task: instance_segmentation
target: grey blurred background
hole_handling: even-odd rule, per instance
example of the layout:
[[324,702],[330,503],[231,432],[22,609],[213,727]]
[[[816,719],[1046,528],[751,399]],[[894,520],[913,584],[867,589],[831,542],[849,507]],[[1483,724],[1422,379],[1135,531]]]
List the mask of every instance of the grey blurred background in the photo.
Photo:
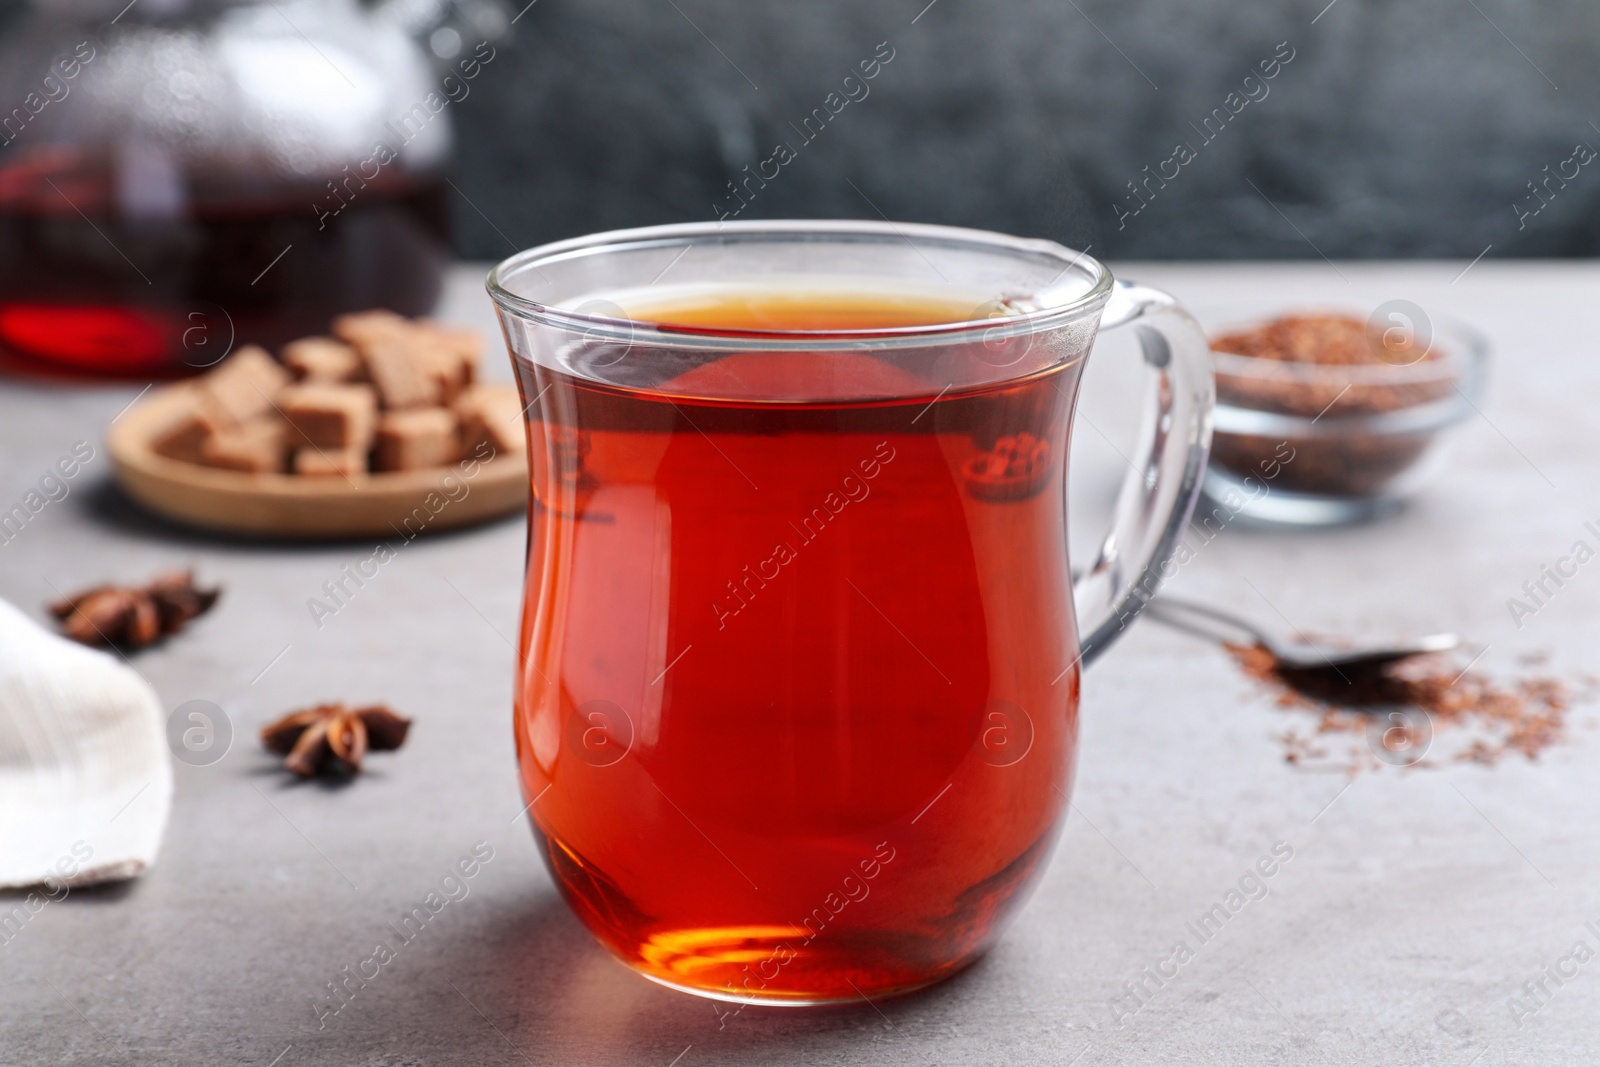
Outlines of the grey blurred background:
[[[740,217],[877,217],[975,226],[1055,239],[1114,258],[1477,257],[1594,255],[1600,245],[1600,165],[1590,165],[1538,201],[1528,185],[1565,165],[1581,141],[1600,148],[1600,7],[1591,0],[1371,0],[1157,3],[1128,0],[935,0],[826,0],[789,4],[709,0],[506,0],[519,19],[468,99],[452,109],[458,135],[453,208],[459,252],[477,258],[604,228],[715,218],[730,180],[769,155],[844,79],[885,40],[895,53],[861,101],[848,104],[756,197]],[[1295,57],[1207,144],[1195,130],[1283,41]],[[1169,158],[1180,140],[1199,154],[1119,228],[1119,210],[1137,206],[1125,184]]]

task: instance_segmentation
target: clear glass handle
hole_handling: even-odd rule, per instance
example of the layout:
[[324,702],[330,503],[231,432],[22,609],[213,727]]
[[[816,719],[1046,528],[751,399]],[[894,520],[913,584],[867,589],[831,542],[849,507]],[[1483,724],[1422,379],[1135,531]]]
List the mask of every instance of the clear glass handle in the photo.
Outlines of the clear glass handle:
[[1210,448],[1215,388],[1207,339],[1196,321],[1168,293],[1134,283],[1117,281],[1102,319],[1102,330],[1132,325],[1140,342],[1150,397],[1134,456],[1141,466],[1130,471],[1119,492],[1112,526],[1091,566],[1074,576],[1074,597],[1078,619],[1082,665],[1090,664],[1109,647],[1157,591],[1162,580],[1171,576],[1173,554],[1198,498]]

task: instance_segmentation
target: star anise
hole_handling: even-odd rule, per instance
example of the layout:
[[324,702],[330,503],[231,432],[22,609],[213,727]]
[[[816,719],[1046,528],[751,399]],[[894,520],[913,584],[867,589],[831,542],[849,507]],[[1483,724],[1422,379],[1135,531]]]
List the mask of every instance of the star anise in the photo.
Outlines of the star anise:
[[151,645],[164,636],[178,632],[192,619],[208,611],[220,596],[220,588],[202,589],[195,585],[192,570],[165,572],[145,586],[102,585],[85,590],[49,605],[50,612],[60,621],[65,635],[86,645],[107,645],[136,649]]
[[283,766],[303,778],[309,778],[323,770],[338,770],[348,774],[359,773],[362,760],[368,750],[380,751],[398,749],[405,741],[411,721],[380,704],[352,709],[341,703],[330,703],[291,713],[261,730],[262,744],[270,751],[284,756]]

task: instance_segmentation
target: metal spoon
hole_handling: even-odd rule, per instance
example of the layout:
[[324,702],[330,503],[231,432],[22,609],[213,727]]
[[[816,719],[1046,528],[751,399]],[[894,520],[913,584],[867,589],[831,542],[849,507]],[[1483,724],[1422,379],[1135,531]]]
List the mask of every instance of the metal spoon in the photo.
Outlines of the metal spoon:
[[1148,602],[1145,609],[1157,620],[1195,635],[1231,644],[1249,644],[1261,647],[1273,657],[1277,668],[1304,676],[1311,672],[1323,672],[1347,681],[1350,673],[1375,673],[1390,664],[1420,654],[1448,651],[1460,645],[1460,637],[1453,633],[1439,633],[1398,644],[1374,644],[1323,648],[1304,638],[1290,642],[1268,633],[1247,620],[1209,606],[1164,594]]

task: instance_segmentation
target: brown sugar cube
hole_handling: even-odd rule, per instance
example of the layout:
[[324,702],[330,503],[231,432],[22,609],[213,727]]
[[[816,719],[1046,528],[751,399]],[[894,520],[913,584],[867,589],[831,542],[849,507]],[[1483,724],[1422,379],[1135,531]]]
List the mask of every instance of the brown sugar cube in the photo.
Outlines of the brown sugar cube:
[[415,343],[425,373],[432,381],[440,405],[449,406],[471,383],[476,366],[463,360],[459,354],[448,349],[434,346],[431,339],[419,338]]
[[282,472],[287,458],[286,427],[281,418],[271,413],[210,435],[201,446],[201,462],[209,466],[238,471],[258,473]]
[[152,450],[158,455],[175,460],[191,463],[201,463],[204,443],[215,433],[215,427],[196,411],[178,419],[152,439]]
[[448,349],[454,356],[475,365],[480,357],[483,345],[482,337],[476,330],[466,327],[457,326],[428,319],[420,319],[413,325],[414,329],[420,331],[433,340],[438,347]]
[[373,309],[368,311],[344,314],[333,318],[330,331],[339,339],[348,343],[364,354],[365,347],[374,342],[409,332],[411,324],[407,319],[391,311],[380,309]]
[[373,389],[366,385],[310,382],[286,387],[280,395],[278,405],[294,432],[292,442],[297,446],[308,444],[323,450],[358,449],[365,452],[370,446],[376,422],[377,402]]
[[356,474],[364,474],[367,469],[367,454],[365,449],[320,449],[312,447],[303,447],[294,452],[293,474],[309,477],[349,477]]
[[463,446],[467,452],[477,455],[479,447],[486,443],[494,448],[494,455],[510,452],[523,452],[526,447],[520,396],[509,388],[482,384],[469,387],[453,405],[461,422]]
[[333,332],[352,346],[365,364],[367,375],[377,387],[383,408],[391,410],[447,405],[475,380],[483,342],[476,331],[427,320],[412,322],[388,311],[371,311],[341,316],[333,322]]
[[410,344],[414,331],[410,321],[391,311],[378,309],[336,316],[331,325],[332,333],[353,348],[362,362],[365,375],[377,386],[380,402],[385,409],[421,406],[438,406],[438,386],[431,380]]
[[379,421],[374,452],[374,469],[382,471],[408,470],[443,466],[454,461],[458,456],[457,417],[452,411],[442,408],[424,408],[384,413]]
[[156,424],[150,439],[152,451],[167,458],[197,464],[202,462],[201,450],[206,440],[224,428],[224,422],[195,381],[178,385],[151,398],[146,403],[159,409],[151,413]]
[[482,342],[476,331],[425,320],[414,323],[388,311],[370,311],[337,317],[332,327],[335,334],[349,343],[362,359],[368,376],[377,387],[383,408],[390,410],[447,405],[475,380]]
[[434,346],[431,339],[420,337],[413,342],[425,375],[431,380],[439,404],[448,406],[470,385],[474,367],[462,360],[458,354],[448,349]]
[[236,352],[200,380],[200,390],[226,423],[240,423],[271,411],[275,394],[292,380],[290,374],[259,346],[247,345]]
[[439,323],[432,320],[420,320],[415,327],[433,353],[436,364],[444,375],[448,402],[476,381],[483,344],[481,337],[476,330]]
[[342,342],[326,337],[308,337],[287,343],[281,351],[283,362],[304,381],[345,382],[357,379],[363,371],[362,360],[352,347]]
[[368,375],[376,388],[383,407],[388,410],[440,406],[445,399],[444,376],[437,371],[435,360],[416,335],[406,332],[383,337],[357,347],[365,362]]

